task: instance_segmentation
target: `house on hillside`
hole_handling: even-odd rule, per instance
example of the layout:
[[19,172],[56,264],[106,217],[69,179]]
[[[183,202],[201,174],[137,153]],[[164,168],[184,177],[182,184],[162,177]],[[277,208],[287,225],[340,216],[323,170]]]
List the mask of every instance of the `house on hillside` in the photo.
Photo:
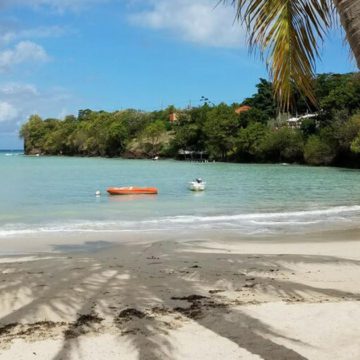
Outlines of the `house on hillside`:
[[169,121],[170,123],[174,123],[178,121],[178,114],[175,112],[171,112],[169,115]]
[[235,109],[235,114],[236,112],[239,116],[242,113],[249,111],[251,108],[251,107],[247,105],[242,105],[244,106],[241,106]]
[[288,127],[296,129],[300,128],[302,124],[303,120],[311,118],[315,118],[319,115],[316,113],[312,113],[314,114],[308,114],[296,117],[289,118],[287,121],[287,123]]

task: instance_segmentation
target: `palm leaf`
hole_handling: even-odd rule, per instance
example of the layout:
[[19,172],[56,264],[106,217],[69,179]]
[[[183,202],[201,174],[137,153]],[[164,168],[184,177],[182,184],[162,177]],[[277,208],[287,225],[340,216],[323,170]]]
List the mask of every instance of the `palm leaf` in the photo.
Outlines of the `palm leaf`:
[[355,58],[359,69],[360,67],[360,1],[356,0],[334,0],[334,3],[339,14],[341,23],[346,31],[346,36]]
[[280,110],[285,111],[292,107],[293,93],[297,90],[308,99],[311,103],[316,104],[312,81],[315,71],[315,60],[319,55],[319,47],[324,38],[326,31],[332,21],[332,7],[329,0],[222,0],[226,2],[230,2],[236,6],[236,18],[246,24],[249,44],[251,50],[259,49],[261,56],[265,59],[273,81],[274,91],[279,104]]

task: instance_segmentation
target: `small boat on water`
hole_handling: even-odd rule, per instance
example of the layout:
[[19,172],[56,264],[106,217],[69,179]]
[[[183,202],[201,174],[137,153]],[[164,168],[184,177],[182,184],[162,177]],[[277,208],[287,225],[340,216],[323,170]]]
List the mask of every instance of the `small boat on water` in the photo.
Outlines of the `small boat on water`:
[[131,186],[129,187],[111,187],[107,189],[107,192],[111,195],[137,195],[150,194],[148,195],[158,194],[158,192],[157,188],[153,187],[137,187]]
[[201,179],[199,178],[194,181],[189,182],[189,186],[188,186],[191,191],[204,191],[206,187],[206,182],[205,182]]

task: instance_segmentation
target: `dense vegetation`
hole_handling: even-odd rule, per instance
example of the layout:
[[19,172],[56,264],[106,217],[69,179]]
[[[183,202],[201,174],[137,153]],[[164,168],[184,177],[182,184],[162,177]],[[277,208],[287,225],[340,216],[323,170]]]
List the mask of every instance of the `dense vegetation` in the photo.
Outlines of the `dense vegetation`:
[[[292,162],[316,165],[338,165],[360,167],[360,74],[323,74],[316,77],[315,86],[319,110],[310,107],[300,95],[297,100],[292,114],[278,114],[270,82],[261,79],[256,93],[239,104],[213,104],[205,98],[201,106],[184,109],[176,109],[172,106],[162,111],[145,112],[131,109],[113,112],[83,110],[79,111],[78,116],[67,116],[64,120],[54,119],[42,119],[37,115],[32,115],[22,127],[20,134],[24,139],[25,151],[28,154],[97,156],[150,157],[157,155],[164,157],[184,157],[184,152],[190,156],[199,156],[213,160],[244,162]],[[304,118],[297,128],[289,126],[288,117],[301,114],[317,112],[317,117]],[[249,105],[251,109],[238,114],[235,110],[244,105]],[[177,121],[169,122],[170,114],[176,114]]]

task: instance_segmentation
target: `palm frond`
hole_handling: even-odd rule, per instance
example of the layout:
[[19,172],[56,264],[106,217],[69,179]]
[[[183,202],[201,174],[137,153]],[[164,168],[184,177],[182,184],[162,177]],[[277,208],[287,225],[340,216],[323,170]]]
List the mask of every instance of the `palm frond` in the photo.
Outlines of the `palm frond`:
[[356,60],[358,68],[360,68],[360,1],[354,0],[334,0],[334,3],[339,14],[341,23],[346,31],[346,37],[349,44],[352,50],[352,52]]
[[316,105],[312,82],[315,70],[315,60],[319,55],[319,47],[323,40],[327,29],[332,21],[332,6],[330,0],[222,0],[226,2],[230,2],[236,6],[236,18],[247,26],[249,46],[251,50],[259,49],[262,56],[265,60],[273,80],[275,94],[281,110],[285,111],[292,107],[292,95],[296,89],[312,103]]

